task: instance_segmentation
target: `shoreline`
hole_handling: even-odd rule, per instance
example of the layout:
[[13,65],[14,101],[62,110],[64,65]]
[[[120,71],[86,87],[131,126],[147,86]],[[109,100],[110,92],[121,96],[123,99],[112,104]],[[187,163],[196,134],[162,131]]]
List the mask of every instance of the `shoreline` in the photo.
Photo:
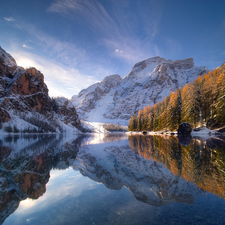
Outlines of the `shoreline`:
[[[224,137],[225,140],[225,132],[221,133],[223,132],[220,133],[217,131],[222,128],[211,130],[205,127],[200,127],[200,130],[198,131],[192,131],[190,134],[191,137],[195,139],[206,141],[208,139],[213,138],[217,138],[222,139],[224,139],[219,137]],[[140,132],[134,131],[127,131],[128,135],[144,135],[142,136],[149,135],[166,136],[174,136],[178,137],[177,131],[147,131],[147,133],[145,134],[143,134],[143,131],[138,131]]]

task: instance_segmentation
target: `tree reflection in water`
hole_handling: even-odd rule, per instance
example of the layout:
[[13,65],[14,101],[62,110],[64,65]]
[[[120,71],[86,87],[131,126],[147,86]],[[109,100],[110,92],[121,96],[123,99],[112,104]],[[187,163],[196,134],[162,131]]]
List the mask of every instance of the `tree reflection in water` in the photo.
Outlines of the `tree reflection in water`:
[[206,196],[206,191],[211,192],[225,199],[224,172],[224,166],[225,158],[223,140],[210,139],[205,142],[194,139],[187,139],[168,136],[164,137],[160,136],[131,136],[127,137],[120,134],[112,135],[98,135],[88,136],[39,135],[19,137],[17,136],[7,136],[0,141],[0,223],[3,223],[5,219],[17,209],[21,200],[28,198],[36,199],[43,195],[46,191],[46,186],[50,177],[50,170],[55,169],[65,169],[71,166],[74,170],[78,170],[81,174],[97,182],[102,183],[109,189],[119,190],[123,187],[127,188],[139,202],[143,202],[149,205],[158,207],[169,203],[178,202],[188,204],[194,204],[195,196]]
[[173,174],[182,177],[184,177],[186,181],[193,182],[205,191],[211,192],[225,199],[225,145],[224,141],[212,138],[206,141],[203,141],[195,139],[189,139],[185,140],[185,138],[181,139],[181,144],[178,138],[173,136],[143,136],[129,136],[129,145],[133,151],[138,151],[139,155],[140,155],[147,159],[153,159],[153,160],[164,164],[166,168],[170,170]]

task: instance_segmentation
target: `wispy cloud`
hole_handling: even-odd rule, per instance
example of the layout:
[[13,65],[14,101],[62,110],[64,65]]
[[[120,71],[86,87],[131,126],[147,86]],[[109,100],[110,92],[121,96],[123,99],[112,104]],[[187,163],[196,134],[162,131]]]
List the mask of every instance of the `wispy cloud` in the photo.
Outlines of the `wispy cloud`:
[[33,49],[33,47],[31,47],[25,44],[23,44],[22,47],[25,48],[29,49]]
[[[61,1],[57,0],[47,9],[50,12],[58,13],[64,16],[81,21],[94,32],[99,33],[100,31],[102,39],[98,43],[104,44],[115,57],[118,57],[130,63],[135,63],[140,60],[156,55],[158,49],[151,40],[157,35],[159,21],[161,16],[160,1],[150,0],[148,4],[144,6],[138,2],[132,2],[127,0],[121,1],[115,1],[111,0],[106,2],[111,6],[106,7],[98,1],[68,0]],[[140,33],[145,33],[141,37]],[[119,51],[115,50],[119,49]]]
[[[62,41],[56,38],[45,33],[38,29],[33,25],[27,22],[19,21],[15,23],[18,29],[28,32],[34,39],[33,42],[42,47],[42,51],[49,57],[54,59],[62,64],[64,64],[71,68],[80,68],[81,70],[85,68],[86,74],[97,75],[101,77],[111,74],[111,70],[109,67],[105,67],[103,63],[99,62],[98,64],[93,63],[89,56],[86,52],[84,48],[82,48],[75,44],[70,42]],[[32,48],[28,45],[24,43],[23,48]]]
[[182,49],[182,45],[177,41],[174,40],[170,38],[163,38],[164,42],[165,42],[166,46],[165,48],[167,52],[163,54],[170,56],[168,57],[171,57],[177,56],[177,54],[181,53]]
[[[36,39],[36,43],[37,43],[43,47],[43,51],[51,56],[53,56],[57,58],[67,64],[67,65],[74,66],[77,64],[77,60],[79,59],[83,59],[84,55],[84,50],[71,43],[67,42],[63,42],[51,36],[50,36],[38,29],[33,25],[26,22],[22,22],[20,20],[17,24],[19,29],[24,30],[28,32]],[[27,45],[23,45],[23,47],[27,48]]]
[[116,40],[111,40],[107,39],[103,40],[105,44],[108,48],[112,50],[112,53],[114,56],[124,60],[128,63],[133,65],[139,61],[146,59],[150,57],[154,57],[156,55],[160,55],[158,47],[154,44],[152,43],[148,43],[144,45],[141,44],[141,41],[137,40],[129,39],[131,38],[125,39],[121,39],[121,43]]
[[90,25],[90,28],[94,30],[98,29],[103,31],[107,28],[108,29],[112,29],[114,30],[116,28],[114,20],[113,20],[102,5],[98,2],[93,0],[94,1],[73,0],[68,0],[60,1],[62,0],[58,0],[50,6],[48,10],[49,11],[59,13],[66,16],[70,15],[73,19],[75,17],[79,19],[80,19]]
[[8,17],[10,18],[4,17],[5,20],[9,22],[17,21],[12,17]]
[[21,66],[25,61],[27,66],[31,66],[35,67],[39,70],[44,74],[45,81],[49,89],[50,96],[61,96],[70,97],[75,94],[78,94],[79,91],[97,82],[96,78],[92,76],[85,74],[80,73],[77,69],[67,67],[54,61],[47,58],[41,57],[35,54],[29,53],[22,51],[15,50],[15,52],[11,52],[12,56],[16,59],[18,65]]

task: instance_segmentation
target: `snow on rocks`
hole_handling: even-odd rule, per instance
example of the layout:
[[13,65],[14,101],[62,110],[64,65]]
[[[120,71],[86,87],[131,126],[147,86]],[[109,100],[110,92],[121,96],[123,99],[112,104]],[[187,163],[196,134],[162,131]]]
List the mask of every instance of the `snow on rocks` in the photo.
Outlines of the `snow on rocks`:
[[28,122],[30,126],[23,126],[20,131],[22,132],[26,130],[34,132],[38,127],[40,132],[65,132],[77,131],[81,128],[79,119],[74,106],[70,101],[64,98],[51,99],[48,94],[48,90],[47,86],[44,82],[44,75],[34,67],[26,69],[18,66],[12,56],[6,52],[0,47],[0,124],[3,130],[8,129],[8,132],[12,132],[12,126],[20,126],[15,121],[23,119],[26,125]]
[[162,100],[173,91],[180,87],[182,87],[187,83],[192,81],[200,75],[208,72],[208,70],[205,66],[199,67],[195,67],[192,58],[174,61],[165,59],[160,57],[154,57],[135,64],[131,70],[123,79],[118,75],[112,75],[107,77],[101,82],[95,84],[81,91],[77,96],[73,96],[71,100],[75,107],[80,117],[90,122],[104,122],[106,121],[112,123],[122,123],[127,125],[131,115],[138,112],[141,109],[149,105],[153,105]]

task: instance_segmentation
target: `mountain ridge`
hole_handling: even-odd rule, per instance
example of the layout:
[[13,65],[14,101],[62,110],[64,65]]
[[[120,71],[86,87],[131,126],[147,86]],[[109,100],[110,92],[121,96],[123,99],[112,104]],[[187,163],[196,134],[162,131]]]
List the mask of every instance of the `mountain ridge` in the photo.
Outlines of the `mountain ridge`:
[[74,107],[69,101],[70,100],[64,98],[62,99],[59,98],[51,99],[48,94],[48,90],[47,86],[44,82],[44,76],[40,71],[33,67],[26,69],[17,65],[15,59],[8,53],[0,47],[0,119],[0,123],[7,123],[12,128],[8,129],[9,133],[14,126],[16,132],[20,131],[41,132],[78,132],[81,126],[78,116]]
[[[189,58],[175,61],[171,60],[167,60],[158,56],[144,60],[135,64],[129,73],[123,78],[118,75],[112,75],[105,77],[103,81],[92,85],[85,89],[81,90],[78,95],[73,96],[71,100],[75,107],[81,119],[91,122],[107,122],[127,124],[131,115],[138,112],[142,108],[148,105],[152,105],[162,100],[173,91],[192,81],[199,76],[209,71],[206,66],[195,67],[193,58]],[[108,89],[105,92],[105,81],[107,80]],[[112,82],[113,85],[108,84]]]

